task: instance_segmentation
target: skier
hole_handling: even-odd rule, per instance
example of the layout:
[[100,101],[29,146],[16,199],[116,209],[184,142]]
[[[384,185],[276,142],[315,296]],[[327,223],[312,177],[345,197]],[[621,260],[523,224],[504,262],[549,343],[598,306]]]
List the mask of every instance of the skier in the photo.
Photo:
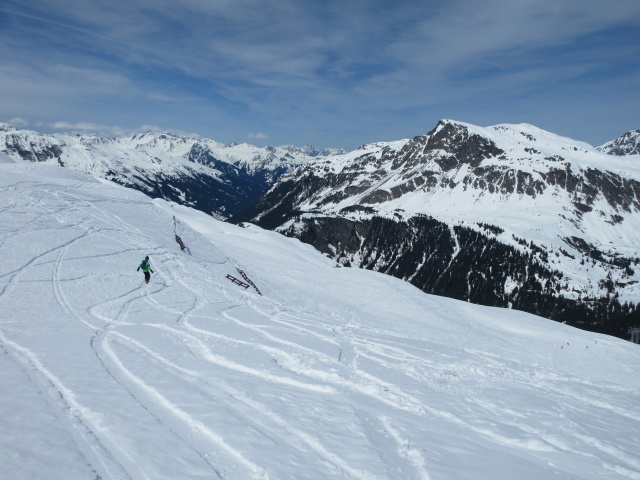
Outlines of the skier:
[[145,258],[138,267],[137,270],[138,272],[142,268],[143,271],[145,276],[145,283],[148,284],[150,280],[150,272],[153,273],[153,271],[150,265],[149,258],[149,256],[146,256]]

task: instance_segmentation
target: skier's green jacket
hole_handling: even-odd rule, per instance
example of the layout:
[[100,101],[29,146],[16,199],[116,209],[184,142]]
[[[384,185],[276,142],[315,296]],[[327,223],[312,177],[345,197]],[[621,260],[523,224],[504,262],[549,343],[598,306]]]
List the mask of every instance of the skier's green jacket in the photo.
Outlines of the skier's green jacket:
[[153,270],[151,269],[150,262],[146,259],[144,259],[140,265],[139,264],[138,270],[141,269],[146,273],[150,271],[150,269],[153,274]]

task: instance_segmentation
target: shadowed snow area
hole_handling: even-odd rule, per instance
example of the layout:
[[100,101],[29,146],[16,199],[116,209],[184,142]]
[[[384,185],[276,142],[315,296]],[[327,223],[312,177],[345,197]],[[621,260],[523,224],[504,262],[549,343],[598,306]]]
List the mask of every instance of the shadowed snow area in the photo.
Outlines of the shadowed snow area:
[[[0,354],[0,477],[15,479],[49,478],[154,479],[489,479],[640,479],[640,347],[622,340],[586,332],[520,312],[479,306],[426,294],[397,279],[358,269],[339,268],[311,247],[253,226],[243,228],[214,220],[204,214],[57,167],[4,162],[0,166]],[[136,268],[147,254],[154,272],[147,286]],[[231,282],[227,274],[245,283],[239,268],[257,286],[246,288]],[[187,246],[183,252],[175,240],[176,232]]]

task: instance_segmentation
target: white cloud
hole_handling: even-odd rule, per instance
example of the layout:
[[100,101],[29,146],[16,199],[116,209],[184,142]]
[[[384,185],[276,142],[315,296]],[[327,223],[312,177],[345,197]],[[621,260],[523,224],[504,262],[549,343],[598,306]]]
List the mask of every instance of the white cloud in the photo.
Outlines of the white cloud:
[[19,117],[16,117],[11,119],[6,122],[18,128],[24,128],[29,126],[30,122],[27,120],[23,118]]
[[254,133],[256,134],[250,133],[248,136],[248,138],[255,139],[266,139],[269,137],[265,134],[260,132],[258,133]]
[[74,123],[65,121],[57,121],[55,122],[39,122],[36,126],[42,127],[48,129],[62,131],[68,133],[74,133],[93,134],[101,136],[119,136],[131,133],[131,129],[127,129],[119,126],[112,126],[104,125],[92,122],[79,121]]
[[168,129],[157,125],[145,124],[135,128],[127,128],[119,126],[112,126],[104,125],[92,122],[79,121],[74,123],[65,121],[47,122],[39,122],[35,123],[36,127],[52,130],[56,130],[68,133],[74,133],[93,134],[101,136],[124,136],[136,133],[144,133],[148,132],[159,133],[169,133],[180,136],[200,138],[199,134],[179,129]]
[[94,131],[105,130],[122,129],[119,127],[110,127],[90,122],[81,122],[71,123],[64,121],[57,121],[59,122],[54,122],[48,125],[48,127],[57,130],[73,130]]

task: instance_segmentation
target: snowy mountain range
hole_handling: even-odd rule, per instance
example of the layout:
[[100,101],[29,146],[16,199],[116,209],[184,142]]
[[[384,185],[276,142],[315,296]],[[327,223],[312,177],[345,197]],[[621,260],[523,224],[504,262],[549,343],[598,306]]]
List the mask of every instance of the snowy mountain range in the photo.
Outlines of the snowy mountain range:
[[251,208],[235,218],[278,231],[311,244],[341,264],[367,268],[397,276],[428,292],[482,304],[519,309],[571,324],[628,338],[627,329],[640,323],[640,155],[614,156],[603,152],[621,153],[635,140],[630,134],[599,149],[528,125],[501,125],[485,128],[454,121],[441,121],[430,133],[412,139],[367,145],[347,154],[310,162],[283,176]]
[[501,125],[485,128],[454,121],[443,121],[428,134],[394,142],[370,144],[352,152],[286,146],[261,148],[151,132],[116,138],[64,134],[45,135],[0,124],[0,151],[16,159],[63,166],[142,191],[150,196],[191,206],[219,218],[253,222],[308,242],[341,264],[377,270],[407,280],[427,292],[486,305],[519,309],[584,328],[628,338],[628,327],[640,326],[640,224],[640,156],[635,155],[640,135],[636,130],[597,148],[526,125]]
[[[584,331],[515,310],[485,307],[425,293],[406,282],[364,269],[341,268],[309,245],[251,225],[246,228],[215,220],[207,214],[64,168],[0,157],[0,383],[0,477],[10,479],[162,479],[431,480],[630,480],[640,478],[640,346],[610,336]],[[147,254],[154,272],[147,286],[136,268]],[[360,153],[378,158],[374,147]],[[182,251],[174,235],[179,234],[186,248]]]
[[88,173],[146,193],[151,196],[179,202],[223,218],[248,207],[282,174],[313,159],[322,158],[344,151],[336,149],[317,150],[310,146],[302,147],[288,146],[260,148],[246,144],[225,145],[210,139],[202,139],[150,132],[124,137],[110,138],[64,134],[47,135],[18,129],[8,124],[0,123],[0,152],[13,158],[64,166],[83,173]]

